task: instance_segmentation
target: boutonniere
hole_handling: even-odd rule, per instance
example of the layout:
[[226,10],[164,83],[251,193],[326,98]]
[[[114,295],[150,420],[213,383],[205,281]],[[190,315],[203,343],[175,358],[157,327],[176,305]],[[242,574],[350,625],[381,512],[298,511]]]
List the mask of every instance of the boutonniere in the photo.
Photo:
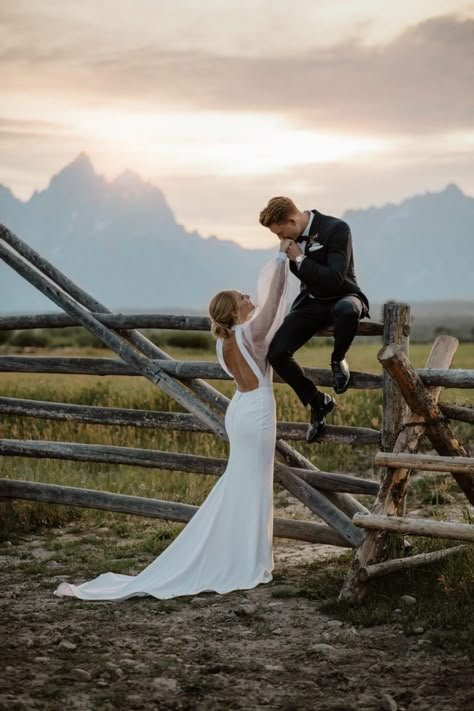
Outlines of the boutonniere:
[[317,234],[315,235],[314,235],[309,238],[308,247],[308,251],[315,251],[320,249],[324,246],[322,244],[318,242],[318,234]]

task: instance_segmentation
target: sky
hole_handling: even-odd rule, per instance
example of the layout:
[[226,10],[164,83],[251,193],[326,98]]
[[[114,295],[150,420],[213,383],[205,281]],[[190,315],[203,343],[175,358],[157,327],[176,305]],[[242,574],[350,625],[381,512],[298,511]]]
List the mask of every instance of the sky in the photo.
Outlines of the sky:
[[270,247],[274,236],[258,224],[258,214],[273,195],[289,195],[301,209],[314,207],[327,214],[342,216],[345,210],[397,202],[416,194],[441,190],[455,182],[467,195],[474,195],[474,0],[240,0],[2,0],[0,7],[0,182],[22,200],[47,187],[50,178],[84,151],[90,157],[97,172],[111,180],[129,169],[161,189],[180,224],[203,235],[232,240],[248,248]]

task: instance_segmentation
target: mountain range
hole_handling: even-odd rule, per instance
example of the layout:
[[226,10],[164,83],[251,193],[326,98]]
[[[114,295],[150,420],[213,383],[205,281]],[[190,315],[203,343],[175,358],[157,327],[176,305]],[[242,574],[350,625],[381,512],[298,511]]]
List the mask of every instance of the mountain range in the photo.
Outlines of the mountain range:
[[[254,294],[258,270],[275,253],[275,249],[250,250],[212,236],[207,239],[179,225],[161,190],[129,171],[110,181],[97,174],[88,156],[81,154],[54,177],[45,190],[35,192],[28,201],[21,201],[6,187],[0,186],[0,221],[95,297],[116,311],[203,312],[211,296],[218,290],[230,286]],[[348,211],[341,217],[351,225],[358,281],[373,303],[395,300],[405,302],[474,301],[472,266],[474,259],[474,199],[466,195],[455,185],[448,185],[443,191],[411,197],[398,204]],[[0,262],[0,311],[6,313],[29,311],[43,312],[56,310],[52,304],[4,264]]]

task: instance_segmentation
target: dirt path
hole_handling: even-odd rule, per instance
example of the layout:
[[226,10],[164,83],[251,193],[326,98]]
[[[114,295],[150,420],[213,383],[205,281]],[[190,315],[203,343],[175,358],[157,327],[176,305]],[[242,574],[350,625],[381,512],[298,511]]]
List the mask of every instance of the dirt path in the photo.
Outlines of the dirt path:
[[[433,649],[422,632],[407,636],[399,624],[357,629],[322,613],[315,601],[296,595],[309,556],[314,559],[315,547],[303,544],[278,544],[275,551],[277,580],[249,591],[220,596],[212,594],[170,601],[139,598],[120,603],[89,603],[53,597],[53,589],[64,576],[58,575],[58,564],[39,536],[29,536],[13,547],[0,544],[1,577],[1,652],[0,709],[68,709],[72,711],[112,711],[116,709],[179,710],[275,709],[283,711],[393,710],[440,711],[474,708],[472,685],[472,663],[464,656]],[[318,556],[334,555],[334,548],[320,547]],[[278,571],[284,571],[285,581],[278,580]]]

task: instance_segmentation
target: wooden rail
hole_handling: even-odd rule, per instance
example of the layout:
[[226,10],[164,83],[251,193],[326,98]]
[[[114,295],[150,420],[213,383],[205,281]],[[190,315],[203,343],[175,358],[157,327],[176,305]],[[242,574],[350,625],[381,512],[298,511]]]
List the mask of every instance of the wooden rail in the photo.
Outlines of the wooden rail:
[[[60,421],[70,421],[94,424],[132,426],[157,429],[211,433],[212,429],[193,415],[186,413],[163,412],[146,410],[90,406],[0,397],[0,414],[31,417]],[[357,445],[380,445],[380,431],[370,428],[338,426],[328,425],[320,441]],[[277,427],[277,438],[304,442],[308,423],[298,422],[278,422]]]
[[418,554],[405,558],[392,559],[379,563],[360,568],[359,573],[359,579],[362,583],[373,579],[387,574],[405,571],[438,562],[467,549],[465,544],[454,547]]
[[[0,455],[109,463],[192,473],[221,476],[227,465],[227,460],[196,455],[118,446],[29,440],[0,439]],[[379,486],[375,481],[363,479],[349,474],[309,470],[291,467],[288,469],[296,476],[318,489],[339,492],[349,492],[359,494],[376,494]]]
[[415,534],[419,536],[436,537],[455,539],[459,540],[474,541],[474,525],[441,521],[437,521],[430,519],[418,519],[370,514],[354,514],[353,521],[355,525],[367,529],[372,529],[396,532],[402,534]]
[[[23,499],[64,505],[84,507],[161,519],[185,523],[191,519],[198,507],[180,503],[93,490],[17,480],[0,479],[0,497],[18,499]],[[342,547],[348,547],[347,541],[328,525],[310,522],[289,520],[281,518],[274,518],[274,536]]]
[[[210,331],[210,322],[207,316],[193,316],[149,313],[129,314],[116,314],[92,312],[93,316],[101,323],[113,329],[119,330],[124,329],[148,329]],[[52,314],[6,315],[0,316],[0,330],[16,330],[46,328],[59,328],[83,325],[78,320],[61,313]],[[371,321],[363,321],[358,324],[357,335],[372,336],[381,335],[383,331],[383,324]],[[327,328],[318,331],[317,336],[328,336],[333,335],[333,328]]]
[[[36,356],[0,356],[0,371],[13,372],[101,375],[128,376],[140,376],[136,369],[116,358],[68,357],[54,356],[50,357]],[[233,380],[230,376],[224,371],[218,363],[209,361],[184,361],[158,360],[149,361],[165,374],[181,379],[188,379],[201,378],[209,380]],[[382,387],[382,375],[355,371],[351,373],[350,387],[357,389],[373,389]],[[305,373],[317,385],[332,387],[332,376],[329,369],[306,368]],[[275,374],[274,380],[279,383],[284,382]]]
[[[140,376],[136,369],[117,358],[97,357],[29,356],[16,356],[2,355],[0,359],[0,372],[18,372],[43,373],[130,376]],[[224,371],[219,364],[211,361],[180,361],[156,359],[150,361],[167,374],[180,379],[189,379],[200,378],[212,380],[231,380],[230,376]],[[468,389],[474,388],[474,370],[460,369],[425,369],[416,369],[417,375],[426,386],[437,386]],[[382,374],[351,371],[350,387],[356,389],[378,389],[382,387]],[[304,368],[305,373],[317,386],[332,387],[332,377],[330,369]],[[451,406],[453,413],[469,411],[470,407],[459,410],[457,406]],[[283,382],[276,373],[273,380],[278,383]]]
[[374,464],[390,467],[397,468],[401,467],[410,469],[434,471],[438,472],[463,473],[474,476],[474,459],[469,457],[436,456],[423,454],[413,454],[402,452],[391,453],[379,452],[375,455]]

